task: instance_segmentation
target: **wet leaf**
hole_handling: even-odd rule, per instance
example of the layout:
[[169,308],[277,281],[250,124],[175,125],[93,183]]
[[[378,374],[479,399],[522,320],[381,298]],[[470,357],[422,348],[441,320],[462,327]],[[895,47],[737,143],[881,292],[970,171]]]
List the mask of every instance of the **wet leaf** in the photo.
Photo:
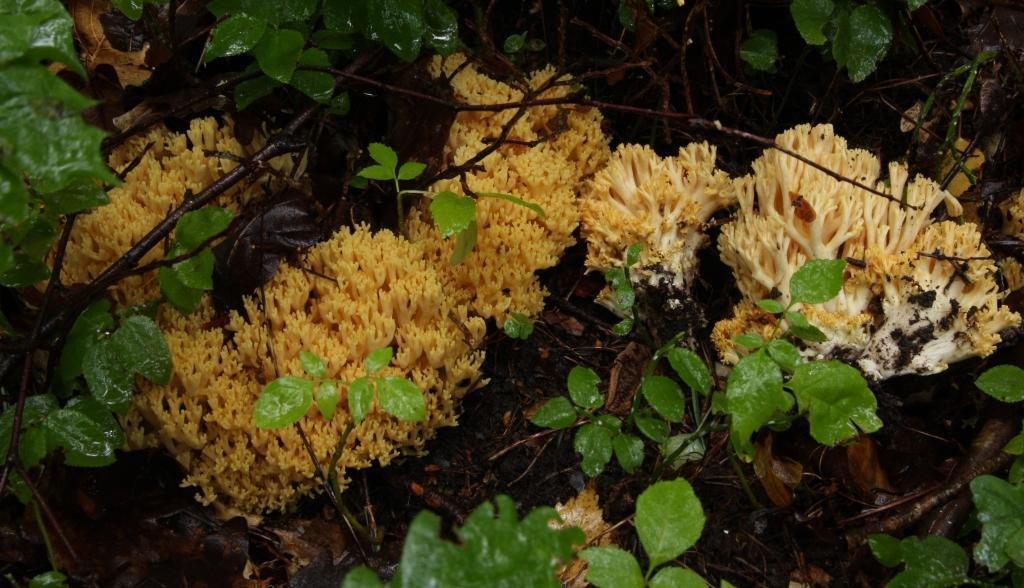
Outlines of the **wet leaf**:
[[588,477],[595,477],[601,473],[612,457],[613,451],[611,432],[606,428],[596,424],[589,423],[582,426],[577,432],[574,439],[574,449],[582,455],[581,468]]
[[458,14],[451,8],[445,4],[444,0],[423,0],[423,14],[425,27],[424,42],[427,46],[435,50],[442,55],[450,55],[462,46],[458,33]]
[[980,390],[998,400],[1010,403],[1024,400],[1024,369],[1009,364],[992,367],[981,374],[975,383]]
[[836,32],[833,42],[832,53],[838,65],[846,67],[851,81],[861,82],[876,69],[878,62],[885,56],[892,41],[893,31],[892,23],[888,17],[879,7],[869,4],[865,4],[856,7],[851,13],[841,12],[835,20]]
[[803,266],[794,273],[789,284],[791,298],[797,302],[812,304],[818,304],[826,302],[838,295],[842,288],[843,280],[843,275],[846,265],[844,260],[819,259],[806,262]]
[[301,32],[289,29],[280,29],[267,32],[253,49],[252,53],[263,72],[270,77],[282,83],[288,83],[291,79],[305,43],[305,39]]
[[866,381],[857,369],[838,361],[830,360],[811,362],[797,366],[793,376],[786,385],[794,391],[801,412],[807,412],[812,437],[819,442],[831,446],[856,436],[862,431],[869,433],[881,429],[882,421],[876,416],[877,402]]
[[527,316],[521,313],[511,313],[504,322],[503,329],[510,338],[523,340],[527,340],[534,330],[534,325],[532,320]]
[[353,420],[357,423],[361,422],[371,410],[374,396],[374,385],[368,377],[361,377],[354,380],[348,389],[348,400],[349,410]]
[[466,229],[458,233],[456,237],[456,244],[449,261],[449,265],[456,265],[472,252],[475,246],[477,240],[478,232],[476,221],[473,220]]
[[600,378],[594,370],[581,366],[574,366],[568,376],[567,383],[570,396],[575,403],[582,408],[595,409],[603,406],[604,400],[598,389]]
[[728,379],[726,389],[727,410],[730,415],[731,438],[734,447],[740,455],[748,459],[753,456],[753,448],[749,438],[777,415],[786,413],[793,406],[793,398],[782,388],[782,374],[778,365],[768,357],[765,351],[760,350],[742,358],[734,368]]
[[635,524],[637,533],[647,555],[652,568],[660,565],[677,557],[696,543],[704,528],[705,518],[702,506],[689,483],[683,477],[675,480],[656,482],[643,491],[637,498]]
[[131,370],[119,356],[111,338],[96,341],[86,352],[82,366],[84,375],[90,391],[97,400],[111,410],[124,415],[130,407],[134,391],[134,381]]
[[262,37],[266,29],[267,24],[264,20],[256,18],[244,13],[238,13],[230,16],[218,24],[207,47],[205,57],[208,61],[213,59],[243,54],[255,47]]
[[1017,545],[1011,544],[1011,540],[1017,541],[1024,526],[1024,488],[1013,485],[1006,481],[991,475],[985,475],[975,478],[970,484],[973,500],[978,512],[978,519],[982,525],[981,539],[975,547],[974,555],[976,560],[987,567],[991,573],[1004,568],[1011,560],[1018,566],[1024,565],[1024,559],[1018,549],[1008,549]]
[[153,320],[145,316],[137,315],[125,319],[111,338],[112,347],[118,356],[121,363],[135,373],[141,375],[153,383],[165,385],[170,381],[172,365],[170,351],[162,332]]
[[83,467],[99,467],[109,465],[115,461],[115,451],[124,445],[125,438],[120,426],[109,410],[94,399],[86,397],[75,397],[65,407],[48,415],[44,425],[51,439],[51,445],[65,448],[65,464]]
[[709,585],[701,576],[692,570],[684,568],[674,567],[666,567],[659,570],[653,577],[648,585],[651,588],[704,588]]
[[712,384],[711,375],[704,361],[696,354],[688,349],[680,347],[675,347],[669,351],[667,357],[670,365],[683,381],[693,390],[705,395],[710,392]]
[[369,375],[375,374],[389,365],[393,357],[393,348],[389,346],[375,350],[368,355],[364,361],[364,367]]
[[891,567],[905,561],[906,568],[894,577],[886,586],[895,588],[932,587],[947,587],[959,586],[967,579],[968,563],[967,555],[960,546],[946,538],[932,535],[924,538],[908,537],[900,541],[884,535],[872,535],[868,541],[870,547],[880,561]]
[[833,0],[794,0],[790,5],[790,11],[799,33],[808,44],[815,45],[822,45],[828,40],[823,32],[823,28],[829,21],[834,9]]
[[321,383],[316,392],[316,403],[318,410],[325,419],[329,421],[333,419],[340,396],[339,390],[336,383],[328,381]]
[[581,552],[579,556],[588,562],[587,581],[598,588],[643,588],[645,584],[643,574],[635,558],[630,554],[617,547],[592,547]]
[[63,382],[70,382],[82,373],[83,360],[89,348],[98,342],[103,334],[114,327],[114,321],[110,314],[110,301],[106,299],[99,299],[86,308],[79,316],[66,337],[57,371],[60,378]]
[[64,64],[83,77],[86,75],[74,46],[72,19],[58,0],[12,0],[0,4],[0,22],[5,23],[0,29],[0,63],[6,63],[22,57],[34,62],[50,60]]
[[787,373],[792,373],[796,368],[798,364],[802,361],[802,357],[799,351],[793,344],[783,339],[773,339],[766,345],[766,350],[771,358]]
[[641,392],[644,397],[657,412],[670,422],[682,422],[686,408],[682,390],[673,380],[663,376],[647,376],[641,385]]
[[461,196],[449,191],[444,191],[435,195],[429,206],[430,213],[442,238],[447,238],[468,229],[471,223],[475,222],[476,212],[476,202],[472,198]]
[[644,445],[643,440],[633,435],[621,434],[614,437],[613,442],[613,446],[614,454],[621,467],[629,474],[633,474],[642,464],[644,459]]
[[299,355],[300,362],[304,370],[308,375],[319,378],[325,377],[326,372],[326,365],[324,361],[314,353],[307,351],[301,351]]
[[278,429],[293,425],[306,415],[312,403],[313,385],[311,381],[295,376],[283,376],[272,381],[266,385],[254,405],[254,422],[257,427],[263,429]]
[[388,414],[404,421],[421,421],[425,419],[426,413],[425,399],[421,390],[412,382],[404,377],[392,376],[387,376],[378,379],[378,399],[383,410]]
[[[290,84],[311,98],[321,103],[329,103],[334,93],[335,80],[332,74],[320,71],[299,70],[293,74]],[[331,64],[327,54],[323,50],[316,48],[310,48],[305,50],[299,60],[299,66],[316,67],[329,67]]]
[[419,54],[426,27],[424,20],[422,0],[376,0],[367,14],[368,37],[381,43],[403,61],[412,62]]
[[778,44],[777,35],[772,29],[760,29],[753,31],[750,37],[743,42],[740,49],[740,58],[754,69],[759,71],[774,72],[778,58]]
[[577,413],[571,402],[565,396],[557,396],[545,402],[530,419],[531,423],[541,427],[547,428],[558,429],[567,427],[573,424],[577,418]]

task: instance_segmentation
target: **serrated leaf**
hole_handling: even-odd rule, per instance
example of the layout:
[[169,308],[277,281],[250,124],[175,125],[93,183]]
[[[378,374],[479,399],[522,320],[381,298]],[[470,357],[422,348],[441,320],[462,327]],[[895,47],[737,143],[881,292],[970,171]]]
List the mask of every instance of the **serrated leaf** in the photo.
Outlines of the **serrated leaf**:
[[207,47],[205,57],[208,61],[213,59],[243,54],[253,49],[260,40],[266,30],[267,25],[266,21],[242,13],[232,15],[221,21],[213,32],[212,37]]
[[731,439],[734,447],[741,456],[748,459],[755,453],[749,437],[778,414],[788,412],[793,404],[793,398],[782,389],[782,374],[779,367],[762,349],[742,358],[734,368],[728,379],[726,389],[726,408],[730,416]]
[[613,449],[611,434],[606,428],[595,424],[589,423],[582,426],[577,432],[574,439],[574,449],[582,455],[581,468],[587,476],[594,477],[600,474],[612,457]]
[[456,265],[472,252],[476,244],[478,232],[476,221],[474,220],[469,225],[466,230],[459,232],[456,236],[456,243],[449,261],[449,265]]
[[187,251],[191,251],[197,248],[207,240],[216,235],[226,230],[235,216],[230,210],[217,206],[209,205],[184,214],[175,227],[175,240]]
[[472,198],[461,196],[449,191],[444,191],[435,195],[429,207],[431,215],[442,238],[447,238],[452,235],[467,230],[475,220],[476,212],[476,202]]
[[598,588],[643,588],[645,584],[643,574],[635,558],[630,554],[617,547],[591,547],[581,552],[580,557],[588,562],[587,575],[587,582]]
[[374,385],[368,377],[360,377],[353,381],[349,387],[347,395],[350,414],[356,423],[361,422],[371,410],[374,396]]
[[102,467],[115,462],[115,451],[124,445],[125,438],[120,426],[108,409],[91,397],[75,397],[64,408],[55,411],[48,416],[44,425],[50,437],[49,445],[62,447],[65,451],[65,464],[82,467]]
[[577,412],[567,397],[559,396],[551,399],[545,402],[530,419],[530,422],[538,426],[547,428],[558,429],[567,427],[573,424],[577,418]]
[[268,76],[282,83],[288,83],[291,79],[305,43],[305,37],[298,31],[290,29],[280,29],[267,31],[253,49],[252,53],[263,72]]
[[358,177],[380,181],[386,181],[394,179],[395,175],[393,168],[388,168],[381,165],[371,165],[361,169],[357,174]]
[[410,180],[420,176],[426,168],[426,164],[423,163],[410,161],[402,164],[398,172],[398,180]]
[[667,357],[670,365],[680,378],[693,390],[705,395],[710,392],[712,384],[711,374],[705,362],[696,354],[687,348],[675,347],[668,352]]
[[[211,249],[207,248],[201,252],[171,266],[171,271],[179,283],[186,288],[200,292],[213,289],[214,256]],[[177,245],[168,252],[168,257],[172,258],[185,253],[184,249]]]
[[765,348],[771,358],[787,373],[793,373],[797,366],[802,360],[799,350],[794,345],[787,341],[782,339],[774,339],[769,341]]
[[752,32],[751,36],[742,43],[740,49],[740,58],[754,69],[760,71],[771,72],[775,71],[775,65],[778,58],[778,42],[777,35],[772,29],[759,29]]
[[0,4],[0,22],[5,23],[0,29],[0,64],[7,63],[23,57],[28,62],[52,61],[63,63],[84,79],[86,74],[75,49],[73,36],[74,24],[67,10],[56,0],[10,0]]
[[755,333],[747,333],[745,334],[738,335],[733,338],[734,342],[748,349],[754,350],[759,349],[764,346],[765,341],[761,336]]
[[888,587],[899,588],[936,587],[934,588],[960,586],[967,579],[968,561],[967,555],[960,546],[946,538],[933,535],[920,539],[916,537],[907,537],[898,543],[898,561],[895,545],[884,536],[874,535],[869,540],[873,550],[878,546],[887,566],[895,560],[894,566],[901,561],[906,563],[905,569],[890,580]]
[[983,392],[1001,401],[1010,403],[1024,400],[1024,370],[1016,366],[1007,364],[993,367],[982,373],[975,382],[976,386]]
[[762,299],[757,301],[757,306],[769,313],[774,314],[782,314],[785,310],[782,304],[775,300],[769,299]]
[[334,382],[328,381],[320,384],[316,393],[316,403],[318,410],[325,419],[329,421],[333,419],[340,396],[337,384]]
[[804,341],[811,342],[823,342],[827,340],[827,336],[819,329],[810,323],[802,313],[793,311],[787,311],[784,316],[789,325],[788,333]]
[[1007,542],[1024,528],[1024,488],[1013,485],[1006,481],[991,475],[984,475],[976,478],[970,484],[971,491],[978,518],[982,525],[981,539],[975,547],[974,554],[976,560],[987,567],[990,572],[996,572],[1004,568],[1011,560],[1007,547]]
[[204,290],[192,288],[183,284],[177,273],[170,267],[161,267],[158,272],[158,280],[163,296],[180,312],[187,315],[195,311],[204,294]]
[[878,62],[885,56],[892,41],[893,31],[892,23],[888,17],[879,7],[869,4],[863,4],[855,8],[852,12],[839,14],[836,19],[836,33],[833,41],[832,52],[837,64],[847,68],[850,79],[855,82],[859,82],[875,71]]
[[137,315],[125,319],[117,331],[111,337],[112,348],[124,366],[154,383],[164,385],[170,381],[172,362],[169,348],[161,330],[151,318]]
[[313,383],[305,378],[294,376],[283,376],[272,381],[266,385],[254,404],[254,422],[257,427],[263,429],[278,429],[293,425],[306,415],[312,403]]
[[568,375],[567,384],[570,396],[575,403],[582,408],[593,409],[600,408],[604,403],[604,399],[598,389],[600,378],[594,370],[581,366],[574,366]]
[[674,567],[666,567],[659,570],[654,576],[648,584],[649,588],[705,588],[709,585],[701,576],[692,570],[684,568]]
[[[398,158],[397,154],[393,149],[386,145],[381,143],[370,143],[368,146],[368,152],[370,156],[376,163],[385,168],[393,171],[397,168],[398,162]],[[391,177],[394,177],[393,172]]]
[[364,361],[364,367],[368,374],[372,375],[387,367],[392,361],[394,352],[392,347],[388,346],[374,350],[368,355]]
[[643,440],[633,435],[623,434],[613,437],[613,446],[614,454],[622,469],[631,475],[642,465],[644,458],[644,445]]
[[383,410],[388,414],[404,421],[421,421],[425,419],[426,413],[425,399],[421,390],[412,382],[404,377],[394,376],[387,376],[378,379],[378,400]]
[[685,414],[685,401],[680,387],[672,380],[663,376],[649,376],[644,378],[641,387],[641,393],[655,411],[670,422],[681,422]]
[[314,353],[307,351],[301,351],[299,355],[299,359],[303,369],[308,375],[318,378],[323,378],[326,374],[326,365],[322,358]]
[[809,261],[796,271],[790,280],[789,285],[791,299],[797,302],[812,304],[818,304],[826,302],[836,297],[842,289],[844,271],[847,263],[841,259],[819,259]]
[[794,0],[790,5],[790,12],[800,34],[807,43],[813,45],[822,45],[828,40],[823,32],[823,28],[829,21],[834,9],[833,0]]
[[680,478],[675,480],[657,482],[646,489],[637,499],[635,522],[637,533],[653,568],[677,557],[696,543],[702,532],[705,521],[702,505],[690,485],[685,479]]
[[807,412],[812,437],[820,443],[831,446],[859,435],[859,430],[868,433],[881,429],[882,423],[876,414],[877,402],[866,381],[857,369],[838,361],[829,360],[810,362],[797,366],[787,386],[794,391],[800,411]]

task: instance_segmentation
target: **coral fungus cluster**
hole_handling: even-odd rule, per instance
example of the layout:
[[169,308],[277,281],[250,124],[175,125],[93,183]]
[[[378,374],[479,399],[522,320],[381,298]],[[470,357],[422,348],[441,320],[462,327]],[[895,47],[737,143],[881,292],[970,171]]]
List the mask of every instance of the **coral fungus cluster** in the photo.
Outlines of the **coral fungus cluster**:
[[843,176],[891,195],[889,200],[844,182],[778,150],[768,150],[753,165],[753,173],[736,181],[740,208],[736,220],[723,228],[719,244],[723,261],[733,268],[744,301],[736,308],[735,316],[716,325],[714,339],[724,358],[735,362],[736,350],[731,337],[749,331],[766,334],[774,328],[774,319],[753,305],[756,300],[770,296],[789,302],[789,277],[806,262],[813,259],[851,259],[840,296],[824,304],[802,310],[827,336],[826,342],[806,344],[805,355],[816,357],[836,357],[858,365],[871,379],[880,380],[899,374],[933,374],[966,357],[989,355],[1001,340],[1000,331],[1020,324],[1021,317],[1000,304],[1003,295],[996,282],[996,268],[975,224],[932,221],[932,212],[945,201],[953,214],[959,214],[959,204],[935,183],[920,176],[911,181],[904,165],[889,164],[887,179],[880,178],[880,162],[868,152],[851,148],[827,126],[801,125],[778,136],[775,142]]
[[[512,311],[534,316],[541,310],[546,292],[536,277],[536,271],[554,266],[563,250],[574,242],[572,234],[580,222],[576,196],[582,179],[594,173],[608,157],[608,141],[601,129],[602,116],[596,108],[547,105],[518,109],[514,108],[498,111],[460,111],[451,129],[445,151],[447,163],[460,166],[474,157],[500,136],[504,125],[515,119],[505,143],[465,173],[465,185],[460,178],[438,181],[431,189],[466,194],[465,186],[475,193],[507,193],[541,206],[546,214],[539,216],[532,210],[496,199],[480,198],[477,203],[478,239],[474,253],[456,266],[447,264],[455,242],[442,239],[423,211],[413,213],[407,227],[411,240],[424,243],[454,300],[467,303],[475,314],[501,321]],[[433,76],[449,76],[455,99],[471,104],[509,104],[524,99],[524,90],[484,75],[461,54],[447,58],[436,57],[430,66]],[[549,67],[533,73],[527,82],[538,98],[563,98],[572,91],[567,79],[558,78],[553,68]]]
[[[70,236],[61,277],[65,284],[83,283],[93,279],[135,244],[184,200],[187,194],[195,194],[238,165],[237,158],[247,157],[262,147],[266,140],[257,134],[250,144],[243,145],[235,138],[233,121],[227,117],[221,125],[212,117],[193,119],[186,133],[175,133],[161,125],[131,138],[112,152],[108,162],[112,169],[124,175],[124,183],[108,191],[109,203],[78,219]],[[154,272],[146,275],[127,277],[109,291],[115,300],[123,306],[133,306],[159,299],[160,291]],[[234,209],[260,192],[259,182],[232,189],[217,202]],[[282,156],[271,161],[272,168],[285,169],[291,167],[291,158]],[[154,248],[142,261],[143,265],[163,256],[162,248]]]
[[[393,362],[381,374],[409,377],[425,394],[428,415],[424,422],[402,422],[376,409],[351,431],[338,468],[367,468],[372,462],[387,463],[401,451],[419,451],[437,428],[455,424],[458,402],[477,382],[483,354],[472,350],[465,337],[481,338],[484,332],[483,319],[467,317],[465,307],[454,305],[444,292],[438,275],[424,258],[421,246],[384,231],[372,235],[365,226],[352,232],[344,230],[311,250],[298,265],[283,267],[265,288],[262,306],[255,297],[246,298],[245,314],[231,313],[226,330],[207,325],[212,315],[209,305],[187,318],[165,306],[160,314],[175,366],[168,386],[144,383],[126,423],[130,447],[165,447],[188,471],[186,483],[201,488],[201,499],[251,512],[287,507],[298,495],[310,493],[317,486],[313,464],[295,428],[264,430],[256,429],[251,411],[264,384],[282,374],[302,374],[298,353],[310,350],[326,360],[329,378],[349,382],[362,375],[363,360],[373,350],[392,345],[396,350]],[[313,409],[300,423],[319,462],[327,463],[351,420],[344,397],[330,422]]]

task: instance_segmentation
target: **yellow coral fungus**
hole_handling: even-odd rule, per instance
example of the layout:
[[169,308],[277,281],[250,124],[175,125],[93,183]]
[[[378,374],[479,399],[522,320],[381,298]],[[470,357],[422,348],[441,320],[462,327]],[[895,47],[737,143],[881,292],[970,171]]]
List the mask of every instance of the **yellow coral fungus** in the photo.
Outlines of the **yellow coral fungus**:
[[[222,125],[212,118],[193,119],[187,133],[174,133],[162,126],[133,137],[112,152],[108,162],[115,171],[122,172],[137,159],[137,163],[127,172],[123,183],[108,192],[110,202],[79,218],[70,236],[62,273],[63,283],[72,284],[91,280],[127,251],[183,201],[188,193],[197,193],[239,164],[232,157],[247,157],[263,146],[264,140],[258,137],[249,145],[241,145],[234,137],[232,120],[228,119]],[[124,306],[138,305],[159,298],[159,287],[153,274],[128,277],[109,290],[117,302]],[[233,208],[258,193],[258,186],[250,185],[242,188],[237,187],[221,197],[220,203]],[[164,256],[163,249],[155,248],[142,261],[142,265]],[[287,167],[291,162],[285,155],[272,161],[274,167]]]
[[1020,324],[1021,317],[998,303],[1004,295],[995,284],[995,265],[974,224],[932,223],[931,214],[944,200],[952,213],[960,213],[959,203],[930,180],[918,176],[911,182],[905,166],[890,163],[888,182],[879,181],[880,162],[865,151],[852,149],[827,126],[801,125],[776,137],[776,143],[836,172],[894,196],[888,200],[835,178],[777,150],[769,150],[753,164],[754,174],[736,180],[740,209],[737,220],[723,228],[719,244],[723,260],[732,267],[744,299],[733,318],[718,324],[714,338],[724,360],[737,359],[731,336],[750,330],[762,333],[766,316],[752,308],[751,301],[771,295],[789,302],[789,278],[806,262],[813,259],[854,259],[863,262],[849,265],[842,290],[834,300],[804,310],[809,320],[826,334],[826,342],[806,345],[805,356],[838,357],[855,363],[875,381],[907,373],[933,374],[966,357],[989,355],[1000,340],[1000,331]]
[[[286,508],[297,496],[315,490],[314,467],[295,429],[258,430],[253,423],[253,406],[264,384],[282,374],[302,374],[298,353],[310,350],[326,360],[328,378],[349,382],[363,374],[363,361],[370,352],[389,345],[397,349],[392,364],[380,373],[408,377],[425,393],[427,416],[423,422],[402,422],[376,409],[352,430],[338,468],[367,468],[374,461],[385,464],[402,451],[419,451],[437,427],[455,425],[459,400],[478,383],[478,371],[484,356],[464,341],[464,332],[478,340],[486,330],[482,318],[470,318],[446,296],[436,271],[424,260],[422,247],[387,232],[372,234],[364,227],[352,232],[345,230],[309,251],[298,266],[283,267],[265,289],[265,307],[250,297],[245,302],[246,317],[233,312],[226,331],[204,326],[211,316],[208,307],[187,318],[166,307],[160,313],[174,361],[174,373],[167,387],[145,383],[125,424],[131,447],[164,446],[188,469],[187,484],[199,487],[202,499],[250,512]],[[327,463],[350,419],[344,396],[331,422],[313,411],[300,422],[320,463]]]
[[607,165],[597,173],[585,191],[581,205],[582,233],[588,244],[587,267],[604,271],[622,265],[625,250],[635,242],[643,245],[639,263],[630,274],[642,292],[650,287],[662,290],[656,312],[671,312],[689,306],[690,288],[698,270],[697,251],[709,241],[702,229],[713,213],[736,200],[732,182],[726,173],[715,168],[716,149],[705,142],[680,148],[677,157],[661,158],[647,146],[619,145]]
[[[444,280],[446,291],[456,302],[468,304],[476,314],[501,321],[512,311],[532,315],[542,309],[545,293],[534,272],[554,266],[563,250],[574,242],[572,234],[579,222],[575,191],[583,178],[593,173],[608,157],[608,142],[601,129],[602,116],[596,109],[548,105],[528,108],[511,129],[508,142],[482,160],[465,178],[470,191],[508,194],[539,204],[544,210],[544,216],[507,202],[484,197],[477,201],[478,238],[474,252],[455,267],[448,264],[455,240],[443,240],[423,210],[413,212],[406,226],[411,240],[422,243]],[[488,78],[460,55],[447,58],[436,57],[431,66],[434,76],[450,76],[455,98],[471,104],[493,104],[520,101],[525,94],[513,86]],[[497,112],[461,111],[452,126],[445,151],[447,160],[454,165],[465,163],[498,137],[503,126],[516,115],[516,108]],[[529,85],[536,90],[548,84],[556,73],[550,67],[530,75]],[[436,183],[432,190],[464,193],[462,182],[457,178]],[[571,92],[567,84],[556,84],[541,92],[539,98],[559,98]]]

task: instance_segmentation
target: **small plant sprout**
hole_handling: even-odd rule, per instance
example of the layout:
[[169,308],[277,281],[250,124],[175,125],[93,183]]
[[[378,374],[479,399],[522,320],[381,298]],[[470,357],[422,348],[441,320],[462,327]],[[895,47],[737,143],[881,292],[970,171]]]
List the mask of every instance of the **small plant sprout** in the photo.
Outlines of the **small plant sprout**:
[[524,340],[528,339],[533,332],[534,328],[533,321],[527,316],[521,313],[511,313],[509,317],[504,321],[503,329],[510,338]]
[[613,293],[613,303],[616,309],[624,318],[611,328],[616,335],[623,336],[627,335],[632,331],[637,319],[635,306],[636,300],[636,294],[630,276],[630,269],[638,263],[642,249],[642,243],[635,243],[626,249],[623,267],[611,269],[605,272],[605,277]]
[[418,195],[430,198],[429,211],[441,236],[446,239],[452,236],[456,236],[456,245],[449,262],[453,266],[462,261],[474,248],[477,240],[476,198],[493,198],[503,200],[532,210],[539,216],[544,216],[543,207],[508,194],[485,192],[474,193],[472,197],[459,195],[450,191],[434,192],[426,190],[402,189],[399,182],[413,180],[421,176],[427,167],[423,163],[410,161],[399,164],[398,154],[385,144],[371,143],[368,148],[369,154],[376,164],[365,167],[358,172],[357,177],[373,180],[393,182],[397,201],[398,224],[405,235],[405,211],[403,199],[406,195]]

